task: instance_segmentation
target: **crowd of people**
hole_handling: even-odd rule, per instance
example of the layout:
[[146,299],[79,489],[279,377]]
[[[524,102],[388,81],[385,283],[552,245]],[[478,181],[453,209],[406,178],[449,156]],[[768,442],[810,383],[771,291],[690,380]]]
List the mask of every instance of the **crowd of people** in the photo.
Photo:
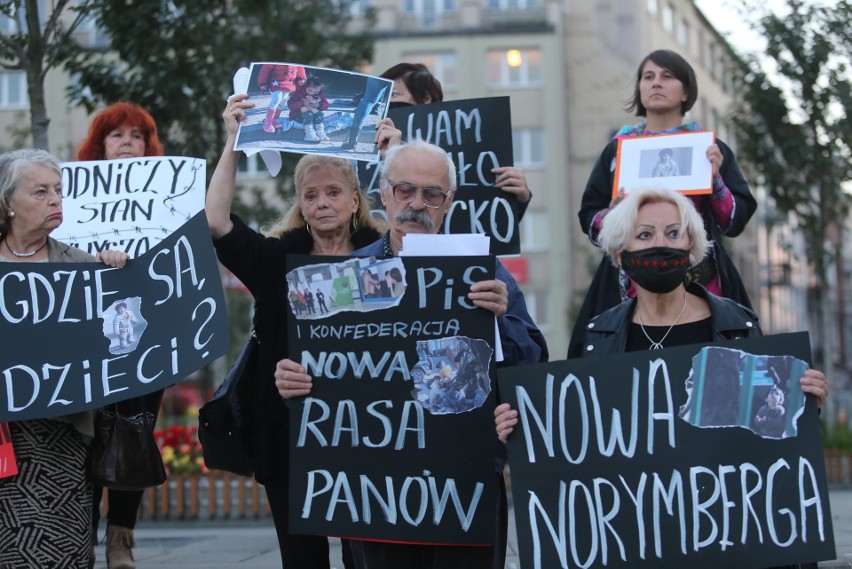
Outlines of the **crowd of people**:
[[[208,187],[205,211],[218,259],[247,287],[254,299],[253,325],[259,343],[258,368],[250,387],[251,457],[256,479],[264,487],[278,537],[283,567],[329,569],[328,537],[292,534],[287,517],[295,506],[289,498],[289,400],[311,394],[313,379],[287,349],[288,320],[296,315],[329,312],[321,289],[288,290],[285,257],[290,254],[378,257],[399,256],[405,234],[437,233],[454,199],[457,180],[455,164],[442,148],[419,140],[402,141],[402,134],[388,118],[378,122],[375,140],[382,157],[379,186],[388,221],[386,227],[371,216],[351,164],[346,159],[310,154],[301,157],[294,171],[295,199],[277,222],[257,231],[232,211],[240,153],[233,151],[240,124],[254,105],[246,94],[231,95],[222,114],[227,138]],[[695,197],[653,188],[611,196],[618,139],[698,131],[702,126],[684,119],[697,98],[698,88],[692,66],[676,53],[660,49],[643,58],[637,70],[631,109],[642,121],[622,128],[602,152],[588,179],[579,213],[580,228],[604,254],[573,330],[568,358],[665,348],[759,335],[761,330],[742,281],[722,244],[722,237],[741,234],[757,206],[730,147],[718,139],[705,151],[713,172],[712,193]],[[10,426],[20,474],[0,480],[0,566],[93,567],[103,490],[87,480],[88,447],[93,435],[93,411],[53,419],[14,421]],[[0,262],[98,262],[121,269],[128,261],[127,254],[107,249],[94,257],[49,237],[63,221],[59,160],[42,150],[19,150],[0,155]],[[504,470],[507,439],[518,426],[519,414],[507,404],[497,401],[494,428],[495,468],[497,516],[492,546],[427,545],[344,539],[344,563],[347,569],[392,569],[403,567],[494,569],[505,566],[508,514]],[[520,287],[498,259],[494,278],[471,284],[466,299],[495,315],[503,358],[497,367],[546,362],[550,356],[545,338],[530,316]],[[104,160],[164,155],[152,116],[134,104],[117,102],[96,115],[75,159]],[[306,137],[323,139],[322,114],[327,106],[321,85],[307,80],[302,69],[291,65],[280,78],[271,66],[259,81],[272,96],[262,128],[274,131],[286,104],[291,119],[305,123]],[[106,557],[110,569],[133,569],[133,534],[142,492],[107,491]],[[428,104],[443,101],[441,85],[422,64],[401,63],[381,75],[394,81],[391,104]],[[496,189],[514,194],[524,210],[532,197],[523,169],[507,166],[493,169]],[[783,393],[773,387],[754,419],[774,434],[783,411]],[[818,370],[807,370],[798,383],[822,407],[829,390],[825,376]],[[364,286],[384,287],[390,296],[401,296],[405,285],[398,269],[380,276],[366,273]],[[119,403],[122,413],[158,412],[163,391]],[[468,356],[458,367],[472,375],[463,382],[475,387],[471,401],[489,394],[473,372],[476,362]],[[654,176],[675,176],[671,149],[662,150]],[[124,306],[124,320],[116,320],[116,335],[133,342]]]

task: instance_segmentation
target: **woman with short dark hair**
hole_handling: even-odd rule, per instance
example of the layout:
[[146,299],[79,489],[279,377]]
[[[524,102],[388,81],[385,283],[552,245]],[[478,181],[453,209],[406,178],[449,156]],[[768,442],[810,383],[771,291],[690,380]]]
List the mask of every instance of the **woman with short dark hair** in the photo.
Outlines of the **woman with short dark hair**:
[[[704,130],[696,121],[685,121],[685,116],[697,100],[698,88],[693,68],[681,55],[669,50],[657,50],[644,57],[637,69],[633,96],[626,109],[644,120],[636,124],[622,127],[604,149],[593,168],[584,191],[578,215],[582,229],[596,246],[600,246],[599,234],[603,220],[623,197],[621,192],[613,199],[613,185],[618,139],[684,133]],[[733,151],[717,137],[714,144],[707,148],[706,155],[712,166],[712,194],[694,196],[690,198],[702,218],[711,247],[705,261],[691,268],[690,278],[715,294],[730,298],[746,306],[751,305],[740,276],[722,245],[722,236],[735,237],[741,233],[758,206],[737,164]],[[591,318],[635,295],[635,289],[630,279],[604,258],[599,265],[574,326],[567,357],[578,357],[585,328]]]

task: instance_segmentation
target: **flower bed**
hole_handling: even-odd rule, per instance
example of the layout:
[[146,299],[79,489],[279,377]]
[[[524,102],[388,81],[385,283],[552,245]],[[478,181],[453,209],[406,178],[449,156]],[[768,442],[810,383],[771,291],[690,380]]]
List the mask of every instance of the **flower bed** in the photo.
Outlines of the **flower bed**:
[[197,435],[198,425],[177,425],[154,431],[154,436],[160,451],[167,474],[195,474],[208,472],[203,459],[202,448]]

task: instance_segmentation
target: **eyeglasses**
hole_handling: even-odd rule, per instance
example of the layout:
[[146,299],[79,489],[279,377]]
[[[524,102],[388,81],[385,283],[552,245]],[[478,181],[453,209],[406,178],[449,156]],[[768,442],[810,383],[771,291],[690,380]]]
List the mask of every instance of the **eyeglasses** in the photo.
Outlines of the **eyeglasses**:
[[421,198],[425,206],[429,208],[439,208],[446,200],[449,194],[437,187],[429,187],[421,188],[406,182],[395,183],[391,179],[385,179],[392,189],[393,196],[398,202],[406,204],[412,202],[420,191]]

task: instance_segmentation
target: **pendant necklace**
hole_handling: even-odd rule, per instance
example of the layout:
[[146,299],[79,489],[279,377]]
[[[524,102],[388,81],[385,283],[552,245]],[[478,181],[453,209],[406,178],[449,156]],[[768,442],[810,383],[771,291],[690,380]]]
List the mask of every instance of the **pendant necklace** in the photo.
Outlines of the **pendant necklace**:
[[16,251],[12,249],[8,243],[8,241],[4,239],[3,241],[8,249],[15,257],[20,258],[25,258],[32,257],[46,246],[48,242],[45,240],[44,244],[35,250],[31,252],[27,253],[21,253]]
[[651,345],[649,349],[654,350],[663,349],[663,343],[669,334],[678,322],[683,314],[685,310],[687,303],[686,291],[684,291],[684,300],[682,308],[674,321],[669,327],[659,342],[655,342],[646,331],[641,318],[641,315],[637,309],[636,313],[640,327],[643,333]]

